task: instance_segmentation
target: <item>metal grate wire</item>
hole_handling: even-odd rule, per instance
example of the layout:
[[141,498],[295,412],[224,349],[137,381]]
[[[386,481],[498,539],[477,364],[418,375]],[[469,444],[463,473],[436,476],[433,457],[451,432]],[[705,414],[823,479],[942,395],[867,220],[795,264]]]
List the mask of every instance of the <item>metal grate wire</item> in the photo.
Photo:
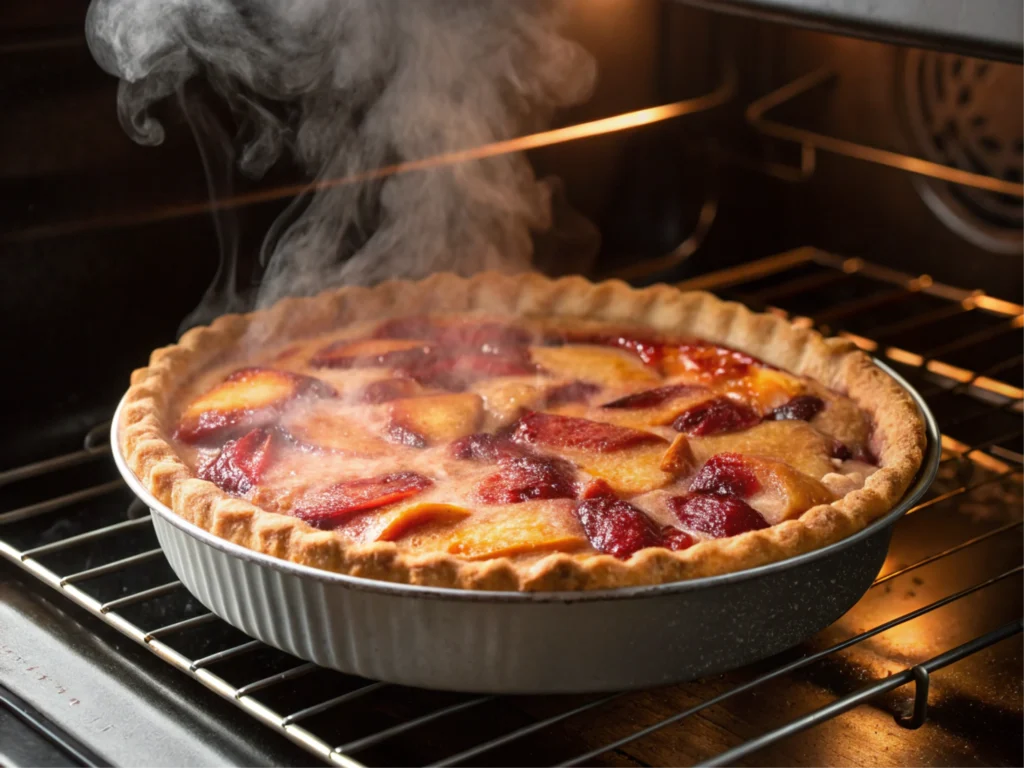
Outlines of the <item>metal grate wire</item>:
[[[1008,481],[1020,483],[1023,392],[1018,382],[999,377],[1022,362],[1020,357],[975,370],[945,356],[970,345],[1016,333],[1024,326],[1024,308],[977,293],[935,284],[926,276],[908,276],[859,260],[843,259],[808,248],[695,279],[680,287],[709,289],[850,339],[864,349],[922,377],[919,387],[932,404],[949,398],[968,397],[979,409],[943,420],[944,464],[971,477],[979,465],[985,473],[922,502],[907,514],[936,514],[932,510],[967,494]],[[109,577],[166,562],[159,549],[146,545],[108,562],[69,571],[43,561],[70,551],[99,547],[123,537],[151,531],[151,520],[138,502],[131,505],[126,519],[29,547],[16,546],[4,531],[33,520],[48,520],[77,504],[123,492],[119,481],[99,483],[0,512],[0,554],[210,689],[325,761],[357,767],[356,755],[407,736],[416,729],[501,701],[502,697],[466,696],[422,714],[415,714],[339,743],[316,725],[317,717],[357,706],[397,686],[349,678],[345,692],[281,709],[266,696],[293,684],[333,673],[244,638],[193,659],[178,641],[190,633],[228,626],[207,610],[198,607],[157,626],[141,626],[132,609],[185,591],[179,580],[143,584],[115,597],[100,598],[89,586]],[[910,683],[916,686],[914,712],[896,720],[906,727],[920,727],[927,715],[929,675],[1022,631],[1024,623],[1018,618],[896,673],[874,681],[704,760],[703,765],[729,765],[774,743],[840,715],[880,695]],[[560,765],[588,763],[744,693],[808,667],[828,657],[1010,579],[1020,579],[1024,566],[1019,564],[810,654],[767,670],[698,703],[594,748],[580,749]],[[610,694],[531,721],[438,759],[432,765],[457,765],[477,760],[567,721],[583,717],[628,694]],[[107,423],[90,430],[82,450],[0,473],[0,503],[5,503],[9,488],[105,457]],[[888,571],[874,582],[871,589],[996,538],[1020,535],[1021,521],[1017,519]],[[877,288],[833,303],[817,314],[798,311],[800,297],[856,279],[877,284]],[[937,305],[915,315],[875,323],[875,336],[859,334],[857,322],[864,314],[907,301],[917,295],[928,295]],[[929,337],[931,326],[974,312],[992,320],[991,327],[971,333],[969,345]],[[284,668],[240,682],[216,670],[269,650],[283,660]],[[957,430],[995,414],[1010,418],[1011,428],[964,443],[954,435]],[[919,330],[931,347],[897,346],[895,341]]]

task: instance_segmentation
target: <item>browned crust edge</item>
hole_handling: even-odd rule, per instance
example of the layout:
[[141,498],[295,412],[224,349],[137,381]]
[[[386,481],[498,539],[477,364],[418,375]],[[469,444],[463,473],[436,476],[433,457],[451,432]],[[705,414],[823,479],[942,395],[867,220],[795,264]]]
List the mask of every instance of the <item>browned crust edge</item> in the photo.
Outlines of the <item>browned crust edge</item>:
[[[134,371],[122,410],[118,442],[129,467],[156,498],[195,525],[251,550],[322,569],[372,579],[431,586],[510,591],[577,590],[663,583],[741,570],[781,560],[831,544],[862,529],[896,504],[921,466],[926,439],[922,416],[908,393],[850,342],[793,326],[780,317],[756,313],[703,292],[681,292],[665,284],[637,290],[618,280],[595,284],[578,277],[551,280],[536,274],[510,275],[483,273],[468,279],[442,273],[418,282],[390,281],[372,288],[346,287],[306,299],[285,299],[263,312],[223,316],[208,326],[190,330],[177,344],[153,351],[148,367]],[[693,335],[742,350],[780,368],[805,375],[851,397],[874,421],[873,447],[881,466],[863,487],[830,504],[813,507],[796,520],[726,539],[705,541],[681,552],[648,548],[623,561],[603,554],[583,557],[558,552],[526,566],[504,558],[476,562],[443,553],[411,554],[400,552],[393,543],[353,545],[291,517],[268,512],[195,477],[169,442],[176,396],[196,374],[253,345],[273,344],[334,330],[349,323],[420,312],[477,311],[492,313],[572,316],[650,326],[659,331]]]

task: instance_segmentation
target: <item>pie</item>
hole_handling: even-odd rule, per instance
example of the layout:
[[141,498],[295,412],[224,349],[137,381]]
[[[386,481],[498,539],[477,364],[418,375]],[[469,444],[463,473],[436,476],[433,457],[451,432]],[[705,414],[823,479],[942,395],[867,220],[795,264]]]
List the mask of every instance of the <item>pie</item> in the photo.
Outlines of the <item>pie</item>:
[[622,283],[486,274],[467,279],[442,274],[420,282],[389,282],[373,288],[345,288],[311,298],[286,300],[263,312],[224,316],[152,355],[149,367],[134,372],[120,422],[121,449],[132,470],[159,500],[192,523],[245,547],[309,566],[366,578],[425,585],[496,590],[577,590],[661,583],[751,568],[825,546],[863,528],[898,502],[921,464],[925,439],[922,418],[908,393],[846,340],[830,339],[704,293],[683,293],[664,285],[637,291]]

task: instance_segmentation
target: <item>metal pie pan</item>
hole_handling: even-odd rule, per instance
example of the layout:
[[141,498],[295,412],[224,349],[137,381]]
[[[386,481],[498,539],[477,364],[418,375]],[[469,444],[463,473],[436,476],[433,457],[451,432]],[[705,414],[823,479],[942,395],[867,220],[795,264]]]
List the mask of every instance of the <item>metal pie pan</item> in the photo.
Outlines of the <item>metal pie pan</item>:
[[830,546],[775,563],[735,573],[660,585],[596,591],[530,593],[459,590],[383,582],[338,574],[282,560],[235,545],[189,523],[153,497],[126,465],[117,435],[121,406],[114,417],[111,437],[115,463],[131,490],[150,508],[158,540],[179,580],[211,611],[249,635],[300,658],[350,674],[410,686],[480,693],[575,693],[643,688],[683,681],[735,668],[790,648],[836,620],[862,596],[883,565],[894,523],[921,498],[935,477],[941,452],[938,428],[921,397],[887,366],[878,364],[911,393],[926,422],[928,442],[922,468],[898,506],[863,530]]

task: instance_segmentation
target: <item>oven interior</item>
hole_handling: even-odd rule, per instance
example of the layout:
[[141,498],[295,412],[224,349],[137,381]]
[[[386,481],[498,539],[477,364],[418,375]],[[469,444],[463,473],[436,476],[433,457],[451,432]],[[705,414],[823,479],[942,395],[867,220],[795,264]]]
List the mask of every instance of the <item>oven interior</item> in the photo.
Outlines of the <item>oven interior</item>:
[[[551,136],[527,152],[538,175],[561,178],[555,232],[537,235],[536,263],[543,271],[697,287],[850,339],[893,366],[926,396],[944,433],[941,474],[925,500],[898,524],[884,572],[853,611],[798,648],[739,671],[664,689],[611,696],[483,697],[401,688],[317,668],[247,638],[209,613],[181,587],[158,549],[147,512],[117,478],[107,443],[109,418],[131,372],[154,347],[170,342],[209,286],[224,248],[238,249],[242,282],[258,272],[253,259],[268,228],[306,178],[284,162],[256,183],[202,161],[211,137],[191,132],[181,104],[216,106],[200,82],[162,107],[168,140],[158,148],[137,147],[122,132],[115,112],[116,82],[95,65],[84,42],[82,3],[11,3],[0,21],[0,86],[7,109],[0,123],[0,181],[6,193],[0,237],[3,388],[8,403],[0,463],[0,736],[0,762],[35,765],[48,753],[57,764],[307,764],[312,758],[342,764],[766,764],[1020,765],[1022,688],[1021,412],[1024,387],[1022,264],[1022,83],[1020,49],[942,37],[872,30],[762,12],[781,3],[682,3],[665,0],[582,0],[571,4],[567,29],[596,56],[601,77],[590,101],[558,115]],[[601,119],[634,114],[627,130],[607,132]],[[556,129],[583,125],[570,141]]]

